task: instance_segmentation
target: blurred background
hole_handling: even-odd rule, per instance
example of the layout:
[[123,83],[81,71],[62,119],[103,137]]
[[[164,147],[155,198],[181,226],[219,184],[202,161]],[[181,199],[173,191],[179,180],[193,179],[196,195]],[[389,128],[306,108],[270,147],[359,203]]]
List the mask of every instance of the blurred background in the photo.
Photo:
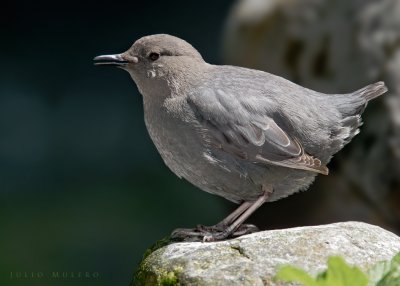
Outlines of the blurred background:
[[200,191],[171,173],[163,163],[151,141],[144,126],[141,97],[127,73],[118,69],[93,67],[92,58],[97,55],[123,52],[140,36],[157,33],[169,33],[185,39],[201,52],[206,61],[216,64],[233,64],[265,70],[283,76],[304,86],[325,92],[349,92],[379,80],[385,80],[391,91],[367,107],[361,132],[329,165],[332,174],[325,177],[320,176],[309,190],[262,207],[249,221],[264,229],[279,228],[355,220],[376,224],[399,234],[400,228],[400,1],[261,0],[219,1],[198,1],[139,2],[105,1],[15,1],[5,4],[1,11],[0,86],[0,285],[128,285],[134,271],[146,248],[178,227],[191,227],[197,224],[214,224],[236,207],[230,202]]

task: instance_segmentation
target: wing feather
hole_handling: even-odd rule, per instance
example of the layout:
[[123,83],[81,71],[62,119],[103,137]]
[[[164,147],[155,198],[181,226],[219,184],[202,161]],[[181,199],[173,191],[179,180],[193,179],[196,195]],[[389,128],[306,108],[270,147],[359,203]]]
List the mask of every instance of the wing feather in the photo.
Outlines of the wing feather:
[[[328,168],[322,164],[320,160],[306,153],[303,147],[297,139],[291,136],[274,120],[267,107],[262,109],[262,104],[266,104],[262,94],[249,94],[245,97],[235,95],[219,88],[197,88],[195,93],[189,93],[187,100],[200,124],[202,129],[206,132],[210,146],[221,149],[241,159],[291,168],[305,170],[324,174],[328,174]],[[258,106],[260,104],[260,108],[253,108],[252,113],[249,108],[244,108],[244,106]]]

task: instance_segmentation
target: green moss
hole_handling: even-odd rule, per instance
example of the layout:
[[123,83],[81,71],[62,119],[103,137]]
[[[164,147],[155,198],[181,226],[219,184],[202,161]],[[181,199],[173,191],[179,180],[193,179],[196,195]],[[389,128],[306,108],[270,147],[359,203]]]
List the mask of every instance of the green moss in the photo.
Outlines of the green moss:
[[167,272],[164,276],[160,277],[159,284],[157,285],[166,286],[174,286],[179,285],[178,283],[178,279],[175,274],[174,272]]
[[150,271],[149,270],[145,262],[146,261],[142,261],[139,266],[135,273],[132,281],[131,286],[152,285],[156,285],[157,278],[155,274]]
[[167,236],[159,240],[148,248],[144,253],[142,259],[142,261],[146,259],[149,255],[160,248],[161,248],[174,242],[174,240],[173,242],[169,236]]
[[[167,236],[158,241],[151,246],[144,252],[142,260],[139,265],[139,266],[135,272],[131,286],[140,286],[155,285],[166,286],[179,285],[178,280],[174,272],[156,271],[154,269],[150,269],[146,262],[146,258],[155,251],[169,244],[173,243],[168,235]],[[155,273],[159,272],[158,275]]]
[[165,271],[153,269],[152,268],[152,272],[143,260],[135,276],[131,285],[134,286],[178,286],[179,284],[177,274],[173,271]]

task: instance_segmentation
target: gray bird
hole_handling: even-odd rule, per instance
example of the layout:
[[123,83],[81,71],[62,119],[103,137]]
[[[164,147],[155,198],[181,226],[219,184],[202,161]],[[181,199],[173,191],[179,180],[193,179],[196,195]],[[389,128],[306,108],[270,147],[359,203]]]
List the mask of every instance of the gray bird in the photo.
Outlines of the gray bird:
[[97,56],[94,64],[116,66],[129,72],[143,97],[144,117],[149,134],[166,165],[180,178],[184,178],[202,190],[225,198],[240,205],[235,211],[215,226],[199,226],[194,229],[179,229],[172,232],[175,238],[197,237],[207,241],[216,241],[254,231],[254,226],[242,224],[256,209],[266,202],[274,201],[308,188],[318,174],[328,175],[327,162],[357,134],[362,123],[361,115],[369,101],[388,91],[383,82],[377,82],[349,94],[325,94],[302,87],[283,78],[266,72],[239,67],[214,65],[205,62],[199,52],[184,40],[167,34],[158,34],[144,37],[136,41],[128,51],[120,54]]

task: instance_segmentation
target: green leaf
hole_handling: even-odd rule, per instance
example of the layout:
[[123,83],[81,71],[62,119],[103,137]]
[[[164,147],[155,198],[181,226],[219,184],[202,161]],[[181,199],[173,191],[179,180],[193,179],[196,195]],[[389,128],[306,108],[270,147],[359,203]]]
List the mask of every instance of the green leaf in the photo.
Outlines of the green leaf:
[[290,282],[295,282],[300,283],[305,286],[386,286],[400,286],[400,252],[390,261],[378,262],[368,273],[368,276],[362,272],[359,268],[350,265],[345,262],[345,260],[339,257],[330,257],[328,260],[328,265],[327,270],[318,274],[315,279],[303,270],[292,266],[284,266],[280,269],[274,279]]
[[379,281],[380,281],[390,272],[391,266],[391,262],[389,261],[381,261],[383,262],[379,262],[372,267],[368,272],[369,279],[369,283],[368,286],[377,286]]
[[318,286],[317,282],[308,273],[303,270],[296,267],[290,266],[284,266],[279,269],[279,270],[275,277],[275,279],[284,281],[289,282],[296,282],[301,283],[306,286]]
[[386,271],[382,271],[382,278],[375,284],[376,285],[372,284],[370,285],[383,286],[399,286],[400,284],[400,253],[399,253],[390,261],[388,269],[390,270]]
[[350,266],[340,257],[330,257],[328,260],[328,268],[324,275],[319,275],[317,278],[318,285],[329,286],[368,286],[368,277],[358,268],[354,266]]
[[310,275],[303,270],[292,266],[285,266],[280,269],[275,278],[281,280],[288,282],[295,282],[300,283],[306,286],[367,286],[368,282],[368,278],[361,270],[356,267],[348,265],[342,258],[338,257],[330,257],[328,260],[328,266],[327,270],[319,274],[318,274],[316,278],[311,277]]

